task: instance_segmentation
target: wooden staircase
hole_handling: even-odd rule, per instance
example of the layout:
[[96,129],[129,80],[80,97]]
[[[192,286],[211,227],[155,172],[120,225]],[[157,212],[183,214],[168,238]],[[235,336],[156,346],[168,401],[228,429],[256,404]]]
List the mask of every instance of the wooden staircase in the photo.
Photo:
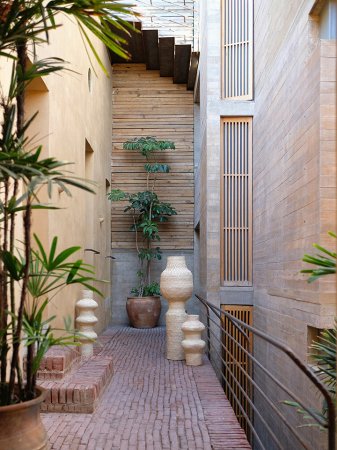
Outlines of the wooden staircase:
[[188,90],[194,90],[196,80],[199,57],[199,52],[191,52],[191,45],[181,44],[175,44],[175,37],[159,37],[158,30],[142,30],[142,26],[141,22],[134,22],[133,25],[138,31],[131,32],[130,35],[115,29],[112,31],[127,41],[123,46],[131,56],[126,60],[110,51],[110,59],[112,64],[131,63],[141,63],[146,64],[147,70],[160,70],[160,77],[172,77],[175,84],[186,84]]

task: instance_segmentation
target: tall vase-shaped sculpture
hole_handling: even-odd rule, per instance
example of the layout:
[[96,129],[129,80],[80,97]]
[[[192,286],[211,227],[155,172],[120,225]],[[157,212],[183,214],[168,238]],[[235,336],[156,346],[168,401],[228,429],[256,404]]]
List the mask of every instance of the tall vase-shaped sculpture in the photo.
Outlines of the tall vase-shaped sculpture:
[[183,347],[185,352],[186,365],[197,366],[202,365],[202,356],[205,346],[205,342],[201,338],[201,334],[205,327],[199,320],[199,315],[189,315],[186,322],[182,326],[182,330],[184,334],[185,338],[182,342]]
[[93,295],[92,291],[88,290],[83,290],[82,292],[83,298],[76,302],[76,307],[79,313],[78,317],[76,319],[76,323],[80,334],[78,339],[81,343],[81,353],[82,357],[89,357],[93,355],[93,342],[97,339],[97,335],[93,328],[98,321],[97,317],[94,314],[94,312],[98,306],[97,302],[93,299]]
[[193,277],[191,271],[187,268],[184,256],[171,256],[167,258],[167,268],[162,272],[160,280],[160,288],[162,296],[169,302],[169,308],[166,314],[166,357],[170,360],[184,360],[184,351],[182,345],[182,341],[184,337],[181,329],[182,325],[187,319],[187,314],[185,310],[185,303],[191,296],[193,292]]

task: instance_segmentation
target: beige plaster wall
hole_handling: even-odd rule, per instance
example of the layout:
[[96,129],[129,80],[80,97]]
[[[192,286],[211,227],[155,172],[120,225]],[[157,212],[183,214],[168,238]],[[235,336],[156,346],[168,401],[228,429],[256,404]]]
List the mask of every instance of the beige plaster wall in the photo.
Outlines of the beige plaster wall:
[[[95,195],[71,188],[72,198],[67,197],[66,193],[55,189],[51,202],[62,209],[55,211],[34,213],[33,222],[34,230],[48,247],[53,237],[58,236],[58,250],[74,245],[97,250],[99,254],[80,251],[77,258],[84,257],[86,261],[95,265],[97,278],[109,281],[110,261],[106,256],[110,255],[110,205],[106,198],[107,185],[110,181],[111,123],[111,101],[112,91],[111,68],[106,48],[93,37],[93,42],[108,71],[108,76],[104,74],[92,57],[91,65],[77,26],[68,19],[60,15],[57,20],[64,26],[50,33],[50,45],[39,46],[37,50],[39,58],[54,56],[64,59],[69,70],[45,78],[43,83],[35,83],[27,92],[26,111],[27,118],[37,110],[41,111],[28,134],[34,136],[33,143],[43,143],[45,156],[53,156],[58,159],[75,163],[65,169],[72,171],[77,177],[85,178],[88,174],[95,183]],[[75,301],[81,297],[81,289],[74,286],[53,298],[48,314],[57,314],[57,324],[61,326],[65,316],[75,317]],[[109,283],[97,283],[96,286],[104,293],[104,298],[95,297],[99,304],[97,315],[99,320],[96,330],[100,331],[106,327],[110,320]],[[86,169],[86,150],[91,147],[90,162]],[[91,92],[88,85],[88,70],[92,73]],[[42,192],[41,199],[46,200],[46,194]],[[3,70],[0,75],[3,80]]]

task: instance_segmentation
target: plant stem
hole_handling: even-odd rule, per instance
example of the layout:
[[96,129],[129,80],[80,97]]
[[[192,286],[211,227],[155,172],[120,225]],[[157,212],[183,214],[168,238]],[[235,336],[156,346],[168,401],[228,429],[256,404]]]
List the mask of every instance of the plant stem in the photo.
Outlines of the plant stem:
[[24,396],[23,389],[22,372],[19,363],[18,364],[16,368],[17,376],[17,378],[18,390],[20,398],[23,398]]
[[[17,110],[17,135],[23,139],[24,114],[25,97],[25,93],[23,87],[22,88],[16,98]],[[27,41],[24,39],[18,43],[16,47],[16,50],[18,58],[18,66],[21,68],[23,80],[25,76],[26,63],[27,53]]]
[[[15,310],[15,281],[11,276],[10,281],[10,297],[12,317],[12,333],[14,333],[15,323],[16,325]],[[10,216],[10,250],[11,254],[14,254],[15,242],[15,213],[11,213]],[[13,197],[16,198],[18,189],[18,182],[16,179],[14,182],[13,195]]]
[[[150,172],[147,172],[147,176],[146,180],[147,192],[149,189],[149,182]],[[149,158],[147,155],[146,157],[146,161],[148,164],[149,160]]]
[[[31,200],[30,195],[28,195],[26,207],[23,220],[24,228],[25,267],[24,268],[23,281],[21,290],[20,303],[17,316],[17,321],[16,326],[13,330],[13,351],[10,369],[9,390],[9,397],[12,402],[14,399],[15,375],[19,366],[19,354],[24,308],[26,297],[29,273],[31,246],[31,239],[30,235],[31,227]],[[23,142],[24,138],[24,117],[25,95],[24,86],[19,87],[19,92],[16,98],[17,114],[17,135]],[[21,82],[24,83],[26,67],[27,51],[27,39],[21,39],[16,46],[16,51],[18,59],[18,67],[20,67],[22,79]]]
[[137,254],[139,254],[139,250],[138,237],[138,232],[136,224],[135,210],[133,210],[133,215],[132,213],[133,220],[135,231],[135,239]]
[[[0,379],[2,386],[6,382],[7,370],[7,355],[8,351],[7,332],[7,286],[6,288],[7,282],[2,259],[0,261],[0,326],[3,333],[0,339]],[[3,109],[2,137],[6,134],[5,127],[6,122],[9,118],[10,110],[10,104],[3,98],[1,98],[1,105]],[[2,248],[5,249],[7,236],[8,222],[8,214],[5,208],[4,215],[4,223],[2,235],[3,243]],[[7,204],[8,194],[8,180],[4,181],[5,199],[5,205]],[[1,389],[2,401],[7,397],[7,389]]]
[[[150,284],[150,280],[151,274],[150,270],[151,260],[149,259],[147,260],[146,277],[146,284]],[[150,203],[149,216],[149,220],[152,221],[152,210],[153,202]],[[151,248],[151,240],[150,236],[147,240],[147,249],[150,250]]]
[[[8,331],[7,329],[8,325],[8,312],[7,314],[8,306],[7,277],[5,270],[2,270],[1,283],[1,295],[2,299],[1,316],[1,328],[2,332],[1,341],[1,383],[5,383],[7,374],[7,363],[8,345],[7,341]],[[8,212],[5,206],[4,217],[3,240],[3,246],[2,248],[3,252],[7,252],[8,242]],[[5,193],[4,194],[4,205],[6,206],[8,203],[8,192],[9,188],[8,185],[9,183],[7,179],[4,184]]]
[[[30,265],[31,243],[31,238],[30,234],[31,226],[31,198],[29,194],[28,197],[23,221],[24,227],[24,236],[25,258],[25,262],[21,292],[19,310],[18,308],[17,323],[14,334],[13,347],[13,353],[11,363],[9,390],[10,398],[13,399],[14,395],[15,377],[16,369],[18,365],[19,352],[23,318],[24,308],[26,299]],[[26,364],[28,365],[28,359]],[[28,366],[27,370],[28,373]]]
[[34,398],[33,381],[33,376],[32,369],[34,357],[34,343],[31,344],[27,346],[27,360],[26,381],[26,389],[25,387],[26,394],[25,398],[28,400]]

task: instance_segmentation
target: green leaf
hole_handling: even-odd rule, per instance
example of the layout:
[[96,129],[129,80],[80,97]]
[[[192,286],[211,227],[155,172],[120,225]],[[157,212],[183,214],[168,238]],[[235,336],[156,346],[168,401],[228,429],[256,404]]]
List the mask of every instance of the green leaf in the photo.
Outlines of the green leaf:
[[66,249],[59,253],[54,260],[50,261],[50,268],[55,269],[59,266],[73,254],[81,249],[82,248],[78,246],[74,246]]
[[128,194],[123,191],[119,189],[113,189],[108,195],[108,199],[112,201],[121,201],[125,200],[129,198],[129,194]]
[[172,149],[175,149],[175,145],[172,141],[164,140],[158,140],[154,137],[149,136],[145,137],[137,138],[127,141],[123,144],[123,148],[126,150],[138,151],[142,156],[148,157],[155,152]]
[[144,165],[144,168],[147,173],[169,173],[170,169],[170,166],[166,164],[154,163],[148,163]]
[[18,281],[22,278],[23,270],[23,264],[19,261],[17,257],[10,252],[8,251],[4,251],[2,252],[1,253],[1,258],[3,262],[5,268],[9,274],[14,280]]
[[[334,274],[336,273],[336,253],[328,250],[325,248],[317,244],[313,244],[314,247],[322,252],[325,255],[313,255],[305,254],[302,260],[307,263],[316,266],[316,268],[310,269],[305,269],[300,272],[311,275],[308,280],[309,283],[311,283],[323,276]],[[333,233],[329,231],[329,235],[334,238],[337,236]]]

